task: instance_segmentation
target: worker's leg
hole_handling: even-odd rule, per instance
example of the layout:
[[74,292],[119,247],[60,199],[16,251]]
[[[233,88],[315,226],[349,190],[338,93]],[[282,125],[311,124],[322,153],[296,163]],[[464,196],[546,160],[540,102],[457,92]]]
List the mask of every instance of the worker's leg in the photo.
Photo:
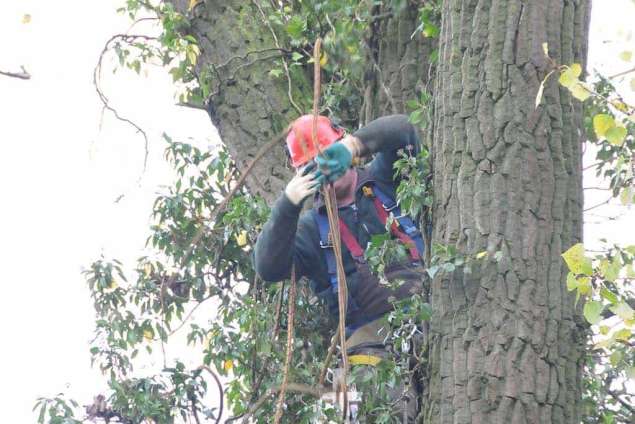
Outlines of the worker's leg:
[[[350,355],[352,382],[362,396],[362,405],[360,409],[362,417],[359,422],[372,423],[388,417],[392,419],[386,422],[395,422],[410,424],[415,422],[418,402],[415,384],[407,374],[403,380],[395,372],[395,362],[391,354],[383,349],[377,348],[354,349]],[[371,364],[377,361],[372,358],[380,360],[375,364]]]

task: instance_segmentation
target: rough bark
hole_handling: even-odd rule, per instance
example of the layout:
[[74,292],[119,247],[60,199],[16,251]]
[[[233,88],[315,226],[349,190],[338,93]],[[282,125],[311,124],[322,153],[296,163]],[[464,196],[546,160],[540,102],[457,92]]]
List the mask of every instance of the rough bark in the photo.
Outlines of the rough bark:
[[[540,108],[534,106],[538,86],[549,70],[541,44],[548,43],[550,56],[560,64],[585,63],[590,0],[451,0],[444,2],[435,103],[433,150],[435,200],[433,241],[455,246],[462,255],[488,251],[488,259],[470,274],[461,269],[434,278],[432,289],[434,316],[432,321],[430,398],[426,404],[425,422],[439,423],[579,423],[584,332],[572,297],[565,288],[566,266],[559,255],[582,238],[582,203],[581,174],[582,108],[554,78],[547,84]],[[500,262],[493,259],[497,250],[503,253]]]

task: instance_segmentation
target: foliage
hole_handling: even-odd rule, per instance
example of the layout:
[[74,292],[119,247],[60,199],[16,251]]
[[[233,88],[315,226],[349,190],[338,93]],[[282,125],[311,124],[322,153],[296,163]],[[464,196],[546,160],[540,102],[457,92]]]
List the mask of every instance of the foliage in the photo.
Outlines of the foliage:
[[[61,395],[37,400],[39,423],[76,423],[94,419],[170,423],[202,416],[215,420],[219,414],[219,401],[208,407],[208,382],[199,366],[190,369],[177,359],[153,375],[140,376],[139,364],[153,356],[161,355],[182,331],[190,349],[202,351],[202,363],[226,379],[225,396],[235,417],[250,417],[256,422],[268,422],[274,411],[273,391],[279,386],[285,349],[287,292],[285,283],[266,286],[255,275],[251,265],[251,247],[269,212],[263,200],[241,189],[222,210],[220,206],[236,180],[236,169],[225,149],[206,153],[188,144],[174,141],[166,135],[166,158],[175,170],[175,182],[158,196],[153,207],[153,222],[147,244],[151,253],[139,258],[131,273],[116,259],[99,258],[84,271],[97,315],[95,337],[90,349],[93,362],[109,379],[109,393],[87,409],[87,418],[78,419],[78,403]],[[321,109],[350,126],[357,123],[363,102],[364,70],[375,65],[368,49],[369,29],[379,16],[366,2],[321,0],[274,3],[258,2],[263,22],[276,35],[284,47],[265,75],[273,80],[284,78],[292,82],[310,69],[312,44],[318,36],[323,38],[325,53],[320,60],[326,77]],[[589,256],[582,245],[576,245],[563,255],[571,271],[567,280],[568,290],[576,292],[582,313],[597,332],[589,352],[585,378],[585,422],[627,422],[633,411],[631,393],[618,387],[634,374],[632,287],[634,247],[609,246],[601,255]],[[157,62],[167,67],[174,80],[183,88],[178,100],[201,106],[213,96],[221,82],[213,67],[198,60],[203,53],[197,40],[190,34],[191,14],[206,3],[192,0],[188,11],[177,11],[169,1],[128,0],[121,10],[135,20],[150,12],[161,23],[161,34],[155,39],[124,37],[113,45],[121,65],[140,73],[144,66]],[[593,83],[583,82],[580,64],[559,65],[552,62],[552,69],[541,85],[536,101],[538,107],[550,75],[557,75],[561,91],[584,103],[587,139],[598,147],[596,172],[610,181],[611,194],[627,205],[634,201],[632,157],[635,144],[635,110],[624,102],[610,79],[597,75]],[[411,297],[388,315],[391,331],[386,336],[397,360],[384,362],[372,373],[356,373],[354,381],[360,391],[372,394],[364,403],[362,413],[379,423],[394,420],[386,406],[386,388],[424,372],[425,359],[421,328],[433,313],[424,295]],[[331,327],[326,314],[317,312],[316,298],[303,286],[297,301],[295,341],[291,382],[313,386],[323,367],[329,336],[324,329]],[[424,148],[416,155],[403,155],[396,164],[395,173],[403,180],[396,193],[404,213],[421,218],[426,234],[431,222],[428,209],[432,204],[428,150]],[[476,262],[490,257],[500,261],[503,252],[481,252],[468,256],[459,255],[454,246],[432,245],[428,276],[470,269]],[[387,236],[377,236],[366,251],[368,261],[380,275],[386,264],[406,253]],[[311,395],[293,392],[288,394],[285,415],[292,422],[315,422],[315,403]],[[438,37],[440,1],[429,1],[419,8],[420,24],[411,36]],[[412,123],[427,131],[431,126],[431,95],[425,92],[406,103]],[[211,322],[203,322],[192,318],[202,304],[216,315]],[[408,6],[406,1],[386,1],[390,14]],[[412,369],[406,359],[413,353],[420,366]]]

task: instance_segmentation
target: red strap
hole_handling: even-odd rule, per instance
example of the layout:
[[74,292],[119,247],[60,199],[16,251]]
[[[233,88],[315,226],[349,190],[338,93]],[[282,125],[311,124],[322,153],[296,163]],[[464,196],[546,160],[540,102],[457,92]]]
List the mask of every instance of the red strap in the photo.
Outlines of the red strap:
[[[419,260],[420,258],[419,254],[416,248],[416,243],[406,234],[400,230],[397,224],[396,220],[393,220],[391,227],[391,231],[394,236],[401,240],[408,249],[413,260]],[[388,219],[388,214],[380,200],[375,196],[374,202],[377,213],[383,225],[385,225]]]
[[339,223],[339,227],[341,238],[344,243],[354,258],[363,257],[364,253],[363,250],[341,217],[340,216]]

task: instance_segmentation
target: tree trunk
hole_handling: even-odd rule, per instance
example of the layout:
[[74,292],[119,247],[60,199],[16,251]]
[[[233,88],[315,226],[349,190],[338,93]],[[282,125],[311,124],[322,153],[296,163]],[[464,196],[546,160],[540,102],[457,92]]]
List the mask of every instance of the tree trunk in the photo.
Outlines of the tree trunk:
[[547,84],[541,106],[534,108],[539,84],[551,67],[543,51],[543,43],[548,43],[549,54],[558,64],[585,63],[586,57],[590,0],[508,0],[454,0],[444,2],[436,89],[433,146],[434,182],[434,241],[456,247],[459,254],[472,255],[485,250],[490,254],[471,274],[461,269],[437,276],[432,283],[433,319],[431,325],[430,397],[425,410],[426,423],[579,423],[580,419],[581,373],[585,332],[565,284],[567,269],[559,255],[582,238],[581,146],[583,139],[581,105],[552,77]]

